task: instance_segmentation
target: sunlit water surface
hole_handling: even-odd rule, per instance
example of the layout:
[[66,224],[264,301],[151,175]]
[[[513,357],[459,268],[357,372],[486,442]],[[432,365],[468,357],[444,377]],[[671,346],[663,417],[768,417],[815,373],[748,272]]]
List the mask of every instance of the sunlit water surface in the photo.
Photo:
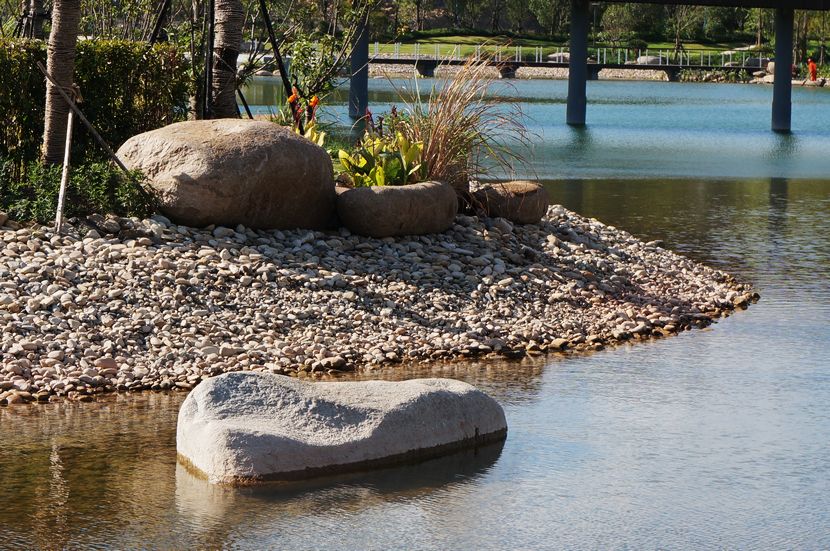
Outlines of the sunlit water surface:
[[[518,93],[534,99],[522,105],[542,131],[535,162],[541,176],[559,178],[548,185],[554,201],[718,267],[754,284],[763,297],[761,302],[707,329],[660,341],[608,350],[592,355],[503,364],[484,363],[381,372],[379,377],[448,376],[470,381],[495,396],[505,407],[510,431],[505,444],[418,465],[300,485],[251,489],[213,488],[175,465],[175,419],[182,396],[150,394],[95,403],[0,408],[0,548],[301,548],[350,549],[657,548],[825,549],[830,547],[830,109],[830,94],[796,95],[796,135],[782,138],[768,133],[768,89],[758,87],[657,85],[648,83],[591,83],[594,95],[604,94],[609,101],[590,107],[592,126],[577,133],[561,124],[565,107],[554,101],[535,101],[547,86],[561,91],[562,83],[517,83]],[[618,172],[628,179],[590,179]],[[720,103],[705,102],[696,96],[723,98]],[[625,92],[620,102],[613,101],[614,90]],[[674,177],[655,181],[656,173]]]

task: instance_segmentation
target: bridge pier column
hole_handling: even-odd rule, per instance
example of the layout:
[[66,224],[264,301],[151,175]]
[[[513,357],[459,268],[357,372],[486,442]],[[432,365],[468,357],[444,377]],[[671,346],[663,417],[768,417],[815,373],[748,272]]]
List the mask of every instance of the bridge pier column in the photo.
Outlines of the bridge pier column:
[[365,116],[368,108],[368,72],[369,50],[369,38],[365,20],[360,27],[358,33],[351,57],[350,65],[351,67],[351,72],[349,96],[349,116],[353,119],[359,119]]
[[438,61],[434,60],[424,59],[417,59],[415,65],[415,67],[418,73],[421,77],[429,78],[433,78],[435,75],[435,71],[438,65]]
[[587,97],[586,93],[588,74],[588,45],[590,14],[589,9],[590,4],[588,0],[571,0],[571,21],[568,98],[567,105],[567,124],[574,126],[584,126],[586,122]]
[[498,66],[499,74],[499,78],[504,79],[512,79],[516,78],[516,73],[518,68],[518,64],[502,64]]
[[791,68],[792,64],[794,15],[794,8],[777,8],[775,22],[776,43],[775,50],[775,73],[772,110],[772,130],[776,132],[787,133],[791,132],[792,100],[792,75]]

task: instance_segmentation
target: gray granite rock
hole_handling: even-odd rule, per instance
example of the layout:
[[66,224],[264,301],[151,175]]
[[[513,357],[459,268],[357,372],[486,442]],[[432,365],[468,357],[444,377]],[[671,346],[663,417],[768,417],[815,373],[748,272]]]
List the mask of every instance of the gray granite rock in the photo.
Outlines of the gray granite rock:
[[187,398],[180,409],[177,430],[177,449],[180,459],[214,483],[243,484],[266,480],[306,478],[429,457],[505,438],[507,427],[503,410],[496,401],[467,383],[448,379],[422,379],[399,382],[384,381],[309,383],[278,375],[236,372],[216,377],[200,384]]

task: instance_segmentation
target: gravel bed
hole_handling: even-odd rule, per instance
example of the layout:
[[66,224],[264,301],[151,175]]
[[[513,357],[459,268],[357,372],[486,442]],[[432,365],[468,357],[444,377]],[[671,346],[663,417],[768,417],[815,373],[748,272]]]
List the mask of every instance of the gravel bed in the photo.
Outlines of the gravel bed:
[[62,237],[43,227],[23,227],[0,216],[0,404],[63,399],[90,400],[100,392],[174,389],[189,390],[205,378],[233,370],[257,370],[316,378],[343,371],[370,369],[387,364],[486,357],[511,358],[555,352],[593,350],[624,341],[666,335],[711,323],[714,319],[757,298],[751,289],[726,274],[554,205],[540,225],[514,226],[506,220],[459,216],[453,228],[441,235],[377,240],[338,231],[255,231],[242,227],[197,229],[175,225],[159,215],[148,220],[95,217],[66,229]]

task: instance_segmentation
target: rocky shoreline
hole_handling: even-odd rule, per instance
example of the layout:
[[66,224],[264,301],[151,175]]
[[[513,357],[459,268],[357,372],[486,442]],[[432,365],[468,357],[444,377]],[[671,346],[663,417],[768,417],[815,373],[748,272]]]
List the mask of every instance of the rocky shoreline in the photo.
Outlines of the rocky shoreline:
[[77,223],[59,237],[44,227],[24,227],[0,217],[0,405],[69,399],[87,401],[99,393],[147,390],[189,390],[205,378],[233,370],[265,371],[310,378],[391,364],[475,358],[513,358],[554,352],[594,350],[627,341],[660,337],[703,325],[758,298],[750,287],[725,274],[558,206],[552,206],[540,225],[515,226],[506,220],[459,216],[450,231],[432,236],[377,239],[360,237],[345,231],[255,231],[242,227],[197,229],[175,225],[160,215],[148,220],[92,217],[93,228]]

